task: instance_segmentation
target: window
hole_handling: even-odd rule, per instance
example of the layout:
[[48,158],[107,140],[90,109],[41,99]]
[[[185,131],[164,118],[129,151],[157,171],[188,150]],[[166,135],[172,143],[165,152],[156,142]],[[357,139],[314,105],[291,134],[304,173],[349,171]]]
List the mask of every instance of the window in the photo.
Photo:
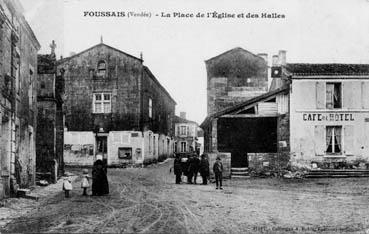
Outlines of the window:
[[326,129],[326,153],[329,154],[340,154],[342,151],[342,133],[342,126],[327,126]]
[[34,100],[32,99],[34,99],[33,94],[34,96],[33,91],[33,72],[30,68],[29,73],[29,87],[28,91],[29,99],[29,104],[31,108],[32,105]]
[[102,60],[98,62],[97,69],[97,76],[104,77],[106,74],[106,62]]
[[17,94],[19,95],[21,88],[20,72],[20,66],[19,62],[17,62],[15,67],[14,70],[15,75],[16,89]]
[[181,142],[181,145],[180,152],[186,152],[186,142]]
[[149,117],[152,118],[152,100],[153,99],[149,98]]
[[326,86],[326,108],[328,109],[332,109],[341,108],[342,104],[341,95],[341,83],[327,83]]
[[111,113],[111,94],[105,93],[95,93],[93,99],[94,97],[93,104],[93,113]]
[[118,157],[121,159],[132,159],[132,148],[126,147],[119,147],[118,150]]
[[187,135],[188,131],[188,127],[186,126],[181,126],[180,129],[180,135]]
[[153,155],[156,155],[156,138],[157,137],[153,136]]

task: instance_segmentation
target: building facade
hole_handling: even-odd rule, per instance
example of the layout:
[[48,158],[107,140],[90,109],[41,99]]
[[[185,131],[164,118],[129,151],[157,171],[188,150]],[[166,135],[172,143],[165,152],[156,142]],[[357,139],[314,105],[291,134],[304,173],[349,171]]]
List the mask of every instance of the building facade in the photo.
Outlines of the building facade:
[[180,112],[180,116],[175,116],[174,125],[175,132],[175,136],[174,138],[175,142],[174,151],[177,153],[182,153],[186,154],[191,153],[200,153],[200,149],[198,141],[198,129],[199,127],[197,123],[186,119],[186,113],[184,112]]
[[96,154],[102,154],[108,165],[119,165],[127,163],[143,163],[157,160],[173,154],[172,124],[176,103],[147,67],[143,65],[143,60],[135,57],[101,42],[101,43],[70,57],[58,61],[58,69],[64,69],[65,91],[65,109],[64,156],[65,164],[81,164],[92,165]]
[[210,115],[229,107],[243,102],[267,92],[268,90],[268,77],[267,54],[260,54],[256,55],[248,51],[241,48],[235,48],[205,61],[207,73],[207,114]]
[[24,188],[34,184],[35,180],[35,168],[36,162],[35,149],[37,109],[36,103],[37,91],[37,53],[40,48],[40,45],[22,13],[23,9],[18,0],[0,0],[0,90],[1,88],[0,100],[0,198],[8,196],[19,188]]
[[54,42],[50,45],[52,49],[51,54],[38,55],[38,81],[37,88],[38,92],[37,97],[37,106],[38,110],[37,121],[38,129],[36,137],[36,165],[37,171],[41,175],[45,173],[51,173],[51,179],[56,182],[57,176],[63,174],[63,155],[64,121],[64,112],[63,107],[64,89],[63,70],[57,72],[56,58],[54,50],[56,46]]
[[263,163],[274,168],[279,166],[279,160],[288,161],[285,154],[289,150],[288,146],[289,136],[289,109],[288,105],[289,93],[289,87],[282,87],[264,94],[209,116],[205,120],[200,126],[204,130],[205,152],[212,155],[223,154],[230,154],[230,167],[235,168],[250,168],[254,169],[262,167]]
[[316,164],[320,167],[331,168],[349,167],[351,165],[357,166],[361,163],[368,164],[369,160],[369,65],[365,64],[287,64],[283,69],[283,75],[289,79],[291,83],[291,103],[290,101],[291,111],[290,115],[291,123],[291,135],[290,139],[291,149],[291,162],[296,165],[310,167],[312,163]]

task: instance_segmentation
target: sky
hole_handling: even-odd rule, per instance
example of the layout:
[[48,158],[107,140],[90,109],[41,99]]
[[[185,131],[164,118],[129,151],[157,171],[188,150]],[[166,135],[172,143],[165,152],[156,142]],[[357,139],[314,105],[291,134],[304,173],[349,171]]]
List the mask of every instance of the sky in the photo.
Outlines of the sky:
[[[33,29],[41,45],[40,53],[50,53],[49,43],[55,39],[57,56],[67,57],[72,52],[79,52],[99,43],[102,35],[104,43],[138,57],[143,54],[144,63],[177,102],[176,113],[183,111],[187,113],[187,118],[201,123],[207,115],[206,73],[205,60],[236,47],[241,47],[253,53],[268,53],[269,65],[273,56],[280,50],[287,50],[287,62],[322,63],[369,63],[369,0],[170,0],[57,0],[21,0],[25,11],[25,16]],[[211,12],[235,14],[235,18],[185,18],[173,17],[175,12],[187,14],[207,13]],[[84,16],[85,12],[94,12],[105,11],[126,12],[126,17],[94,17]],[[286,17],[273,19],[257,18],[236,18],[240,13],[249,14],[276,13]],[[151,17],[128,17],[127,12],[151,14]],[[160,17],[162,13],[169,13],[172,17]]]

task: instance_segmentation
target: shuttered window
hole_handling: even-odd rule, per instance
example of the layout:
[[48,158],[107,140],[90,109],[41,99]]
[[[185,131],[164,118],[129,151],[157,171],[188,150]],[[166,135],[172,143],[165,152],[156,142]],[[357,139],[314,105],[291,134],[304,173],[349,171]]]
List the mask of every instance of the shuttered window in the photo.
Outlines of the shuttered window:
[[354,151],[354,126],[352,125],[346,125],[344,128],[344,153],[347,155],[353,155]]
[[361,85],[361,96],[362,102],[361,100],[362,106],[362,108],[365,109],[369,109],[369,82],[362,82]]
[[319,109],[325,109],[326,107],[325,108],[326,97],[325,82],[316,82],[316,108]]
[[316,125],[314,131],[314,137],[315,155],[318,156],[323,156],[325,153],[326,142],[325,139],[325,127],[321,125]]
[[341,83],[327,83],[326,86],[326,108],[329,109],[335,109],[340,108],[342,107],[341,103],[342,98],[341,97]]

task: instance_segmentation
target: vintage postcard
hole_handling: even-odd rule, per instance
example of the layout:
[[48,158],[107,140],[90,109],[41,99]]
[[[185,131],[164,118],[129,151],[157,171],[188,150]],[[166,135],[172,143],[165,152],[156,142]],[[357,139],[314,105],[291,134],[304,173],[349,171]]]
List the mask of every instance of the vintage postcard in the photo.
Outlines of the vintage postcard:
[[155,0],[0,0],[0,233],[369,233],[369,13],[369,0]]

